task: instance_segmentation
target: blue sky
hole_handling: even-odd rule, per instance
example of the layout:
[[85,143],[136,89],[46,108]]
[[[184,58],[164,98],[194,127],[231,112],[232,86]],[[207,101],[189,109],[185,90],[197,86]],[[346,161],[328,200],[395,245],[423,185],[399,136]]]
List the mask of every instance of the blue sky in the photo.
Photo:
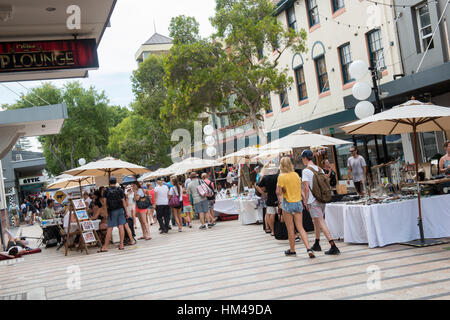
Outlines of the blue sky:
[[[104,90],[110,100],[111,104],[127,106],[133,101],[130,76],[137,66],[134,56],[141,44],[145,42],[154,32],[154,22],[156,25],[156,32],[168,36],[168,26],[172,17],[183,14],[196,17],[200,24],[200,32],[202,36],[209,36],[213,31],[208,19],[214,14],[215,0],[197,0],[193,1],[179,0],[152,1],[144,0],[118,0],[111,19],[111,27],[106,30],[98,50],[100,69],[89,72],[89,78],[77,79],[86,87],[93,86],[100,90]],[[0,104],[7,103],[14,103],[18,96],[0,85]],[[8,88],[19,94],[28,92],[27,90],[17,83],[4,83]],[[41,81],[28,81],[20,83],[27,88],[32,88],[40,85]],[[62,86],[65,82],[73,80],[52,80],[51,82],[58,86]]]

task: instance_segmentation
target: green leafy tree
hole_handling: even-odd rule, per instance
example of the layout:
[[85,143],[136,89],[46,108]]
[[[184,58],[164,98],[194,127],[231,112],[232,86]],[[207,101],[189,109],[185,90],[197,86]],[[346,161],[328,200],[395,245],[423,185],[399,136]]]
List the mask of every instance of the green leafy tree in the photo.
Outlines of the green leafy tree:
[[167,89],[164,83],[165,72],[164,65],[165,56],[155,55],[151,55],[144,62],[140,64],[138,69],[134,71],[131,79],[135,100],[130,106],[131,112],[122,122],[110,130],[109,152],[114,155],[120,155],[122,159],[148,167],[153,166],[167,166],[171,164],[171,160],[169,155],[172,144],[170,140],[172,131],[178,128],[188,128],[193,127],[190,117],[185,115],[183,119],[179,118],[168,117],[161,116],[161,110],[167,98]]
[[50,174],[58,175],[62,172],[78,166],[77,160],[81,158],[91,161],[106,155],[107,151],[109,132],[109,127],[113,121],[112,116],[114,112],[108,105],[108,100],[104,93],[96,91],[92,86],[88,89],[83,88],[79,82],[71,82],[66,84],[63,88],[59,88],[49,83],[45,83],[38,87],[31,89],[29,93],[23,96],[13,105],[8,106],[8,109],[28,108],[34,106],[39,106],[51,104],[66,103],[68,111],[68,119],[66,119],[62,128],[60,134],[39,137],[47,164],[47,170]]
[[194,43],[200,40],[199,31],[199,24],[194,17],[188,17],[181,15],[182,16],[172,17],[169,29],[170,31],[170,36],[173,40],[173,44],[179,44]]
[[[266,138],[258,122],[265,120],[262,111],[271,108],[267,96],[268,92],[281,92],[292,84],[293,79],[287,76],[287,68],[279,67],[279,59],[286,50],[297,52],[306,52],[306,31],[302,29],[298,32],[287,28],[278,20],[274,14],[276,8],[272,1],[266,0],[217,0],[215,14],[211,21],[216,30],[213,38],[174,44],[165,65],[167,76],[168,98],[162,111],[163,115],[179,116],[190,112],[198,114],[204,111],[218,115],[238,115],[248,118],[263,143]],[[185,19],[179,19],[177,23],[171,24],[171,35],[183,34],[190,28],[180,23],[193,24]],[[260,56],[260,48],[275,54]]]

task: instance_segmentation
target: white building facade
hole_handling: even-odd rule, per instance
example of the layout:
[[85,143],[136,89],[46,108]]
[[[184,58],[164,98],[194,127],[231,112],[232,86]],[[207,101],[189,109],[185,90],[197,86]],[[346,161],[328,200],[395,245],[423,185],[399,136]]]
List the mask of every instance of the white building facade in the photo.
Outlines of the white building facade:
[[[352,61],[362,60],[370,64],[371,60],[375,63],[381,76],[380,85],[393,80],[394,76],[402,73],[398,40],[395,26],[396,18],[394,9],[388,6],[377,5],[365,0],[282,0],[277,3],[277,19],[288,28],[303,29],[307,32],[307,52],[301,54],[287,49],[279,60],[280,68],[288,68],[288,75],[294,79],[293,85],[281,92],[271,92],[271,110],[266,112],[264,127],[270,139],[284,136],[301,128],[305,130],[332,135],[339,138],[356,142],[360,152],[373,165],[383,161],[389,151],[382,154],[383,147],[391,143],[381,136],[363,139],[361,145],[351,136],[347,136],[339,128],[343,125],[356,119],[353,109],[346,109],[343,98],[352,94],[352,88],[355,82],[349,74],[348,68]],[[350,145],[340,147],[331,149],[329,153],[330,161],[337,167],[340,179],[346,179],[346,160],[349,156]],[[397,150],[401,146],[401,136],[391,138]],[[270,58],[274,52],[272,48],[264,48],[264,54]],[[372,85],[371,76],[369,72],[364,81]]]

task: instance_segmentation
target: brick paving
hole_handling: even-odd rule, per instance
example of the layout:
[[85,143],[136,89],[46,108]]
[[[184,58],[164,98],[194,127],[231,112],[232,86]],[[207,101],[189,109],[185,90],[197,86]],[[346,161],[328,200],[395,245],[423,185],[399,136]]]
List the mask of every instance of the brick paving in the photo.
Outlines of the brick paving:
[[[226,221],[209,230],[199,230],[197,224],[181,233],[172,230],[168,235],[160,235],[155,224],[151,229],[152,241],[138,241],[137,245],[122,251],[117,250],[117,245],[110,246],[109,252],[99,254],[92,248],[89,255],[73,251],[65,258],[62,248],[59,252],[55,248],[43,249],[42,253],[27,256],[21,261],[9,264],[0,264],[0,299],[13,298],[24,298],[68,300],[77,299],[119,299],[130,300],[153,299],[173,299],[177,300],[194,299],[286,299],[450,299],[450,252],[447,245],[419,248],[397,245],[371,249],[366,245],[356,245],[338,242],[342,254],[338,256],[325,256],[323,252],[317,252],[317,259],[308,259],[303,245],[297,244],[297,257],[285,257],[283,252],[289,247],[287,241],[279,241],[264,233],[261,225],[241,225],[239,221]],[[23,227],[23,236],[38,236],[40,232],[39,226]],[[370,270],[379,270],[380,285],[371,280],[377,276]],[[329,249],[326,240],[322,239],[322,249]],[[314,240],[314,233],[309,233],[310,240]]]

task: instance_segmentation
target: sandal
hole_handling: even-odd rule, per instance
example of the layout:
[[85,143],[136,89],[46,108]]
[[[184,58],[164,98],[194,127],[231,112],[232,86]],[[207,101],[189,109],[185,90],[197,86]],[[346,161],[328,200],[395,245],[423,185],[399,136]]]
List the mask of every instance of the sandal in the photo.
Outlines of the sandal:
[[118,250],[124,250],[124,247],[120,248],[119,246]]
[[97,252],[97,253],[101,253],[108,252],[108,250],[104,250],[102,249],[98,251]]
[[146,238],[142,236],[143,237],[138,238],[138,240],[145,240]]
[[151,237],[149,238],[145,238],[145,240],[148,240],[146,241],[153,239]]

